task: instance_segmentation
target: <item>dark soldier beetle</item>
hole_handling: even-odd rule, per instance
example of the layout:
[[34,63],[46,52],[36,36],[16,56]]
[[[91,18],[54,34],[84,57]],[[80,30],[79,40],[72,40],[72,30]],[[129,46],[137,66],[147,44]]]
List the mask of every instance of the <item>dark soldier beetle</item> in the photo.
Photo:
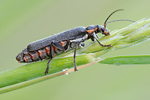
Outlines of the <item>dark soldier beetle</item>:
[[107,22],[111,15],[118,11],[122,10],[123,9],[118,9],[110,14],[107,18],[104,23],[104,26],[96,25],[91,25],[87,27],[79,27],[68,30],[51,36],[37,41],[31,43],[21,52],[16,56],[16,60],[19,62],[24,63],[28,63],[50,58],[50,59],[47,64],[47,68],[46,69],[45,74],[47,74],[49,70],[49,65],[51,61],[56,54],[61,54],[59,53],[65,52],[69,50],[74,49],[74,70],[77,71],[75,56],[76,58],[76,51],[78,47],[84,46],[84,41],[91,39],[92,41],[96,40],[101,46],[105,47],[109,47],[113,46],[111,44],[107,45],[102,45],[98,39],[98,38],[97,34],[100,33],[104,34],[106,36],[110,35],[110,34],[107,28],[106,29],[107,23],[118,21],[132,21],[130,20],[116,20],[108,22]]

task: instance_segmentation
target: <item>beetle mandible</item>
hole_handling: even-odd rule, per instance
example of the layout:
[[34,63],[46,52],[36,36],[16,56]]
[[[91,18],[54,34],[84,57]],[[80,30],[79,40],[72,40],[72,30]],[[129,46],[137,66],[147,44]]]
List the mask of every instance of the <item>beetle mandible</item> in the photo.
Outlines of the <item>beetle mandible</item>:
[[[96,40],[101,46],[106,47],[111,47],[111,45],[105,45],[101,44],[99,40],[96,38],[98,37],[97,34],[100,33],[104,34],[106,36],[110,35],[108,29],[106,28],[107,22],[107,21],[111,15],[118,11],[122,10],[123,9],[118,9],[111,13],[107,18],[104,23],[104,26],[96,25],[91,25],[87,27],[79,27],[68,30],[51,36],[37,41],[31,43],[21,52],[16,56],[16,60],[19,62],[24,63],[28,63],[50,58],[50,59],[47,64],[47,68],[46,69],[45,74],[47,74],[49,70],[49,65],[51,61],[56,54],[61,54],[59,53],[65,52],[71,49],[74,49],[74,71],[77,71],[75,56],[76,58],[76,49],[81,46],[84,46],[84,41],[91,39],[92,41]],[[118,21],[120,20],[115,20]]]

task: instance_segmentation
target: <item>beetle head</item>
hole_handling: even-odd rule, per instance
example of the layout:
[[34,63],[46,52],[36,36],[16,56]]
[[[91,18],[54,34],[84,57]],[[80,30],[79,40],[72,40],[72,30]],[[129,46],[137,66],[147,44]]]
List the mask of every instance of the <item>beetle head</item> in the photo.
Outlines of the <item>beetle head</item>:
[[95,32],[96,34],[100,32],[101,33],[105,35],[106,36],[110,35],[109,30],[103,26],[97,25],[97,31]]

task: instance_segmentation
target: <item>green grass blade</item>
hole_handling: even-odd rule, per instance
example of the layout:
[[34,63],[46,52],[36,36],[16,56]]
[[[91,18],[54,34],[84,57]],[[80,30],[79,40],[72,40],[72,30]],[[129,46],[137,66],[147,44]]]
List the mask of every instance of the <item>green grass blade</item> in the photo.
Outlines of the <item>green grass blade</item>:
[[[74,68],[70,68],[72,69],[67,69],[63,71],[61,71],[57,73],[47,75],[42,77],[34,78],[34,79],[19,83],[17,83],[13,85],[8,86],[1,88],[0,89],[0,94],[4,93],[18,89],[31,85],[45,80],[60,76],[61,75],[65,75],[66,74],[67,75],[72,72],[74,72]],[[96,63],[101,60],[97,60],[99,61],[96,61],[86,64],[83,65],[78,67],[78,69],[80,69],[88,66]]]
[[[15,69],[0,73],[0,88],[4,87],[18,83],[22,82],[36,78],[40,77],[45,76],[44,71],[45,73],[47,62],[47,60],[45,60],[45,61],[33,63],[31,64],[27,64],[23,66],[19,67]],[[67,57],[63,58],[53,59],[50,65],[49,75],[51,75],[55,73],[57,73],[63,70],[63,69],[70,68],[74,66],[73,63],[73,57]],[[77,56],[77,57],[76,61],[78,66],[86,64],[94,61],[91,55],[89,55],[85,54],[87,55],[83,55]]]
[[141,55],[137,56],[125,56],[115,57],[107,58],[99,62],[99,63],[106,64],[113,64],[117,65],[132,64],[150,64],[150,55]]
[[131,24],[131,25],[128,26],[124,28],[110,32],[110,36],[107,36],[103,37],[100,39],[98,40],[103,44],[110,44],[113,46],[111,47],[102,47],[96,42],[93,43],[91,40],[90,45],[87,46],[81,50],[80,49],[80,53],[88,53],[103,52],[103,50],[113,50],[122,48],[131,46],[135,46],[135,45],[143,42],[144,41],[148,40],[150,36],[150,18],[146,18],[148,19],[143,19]]

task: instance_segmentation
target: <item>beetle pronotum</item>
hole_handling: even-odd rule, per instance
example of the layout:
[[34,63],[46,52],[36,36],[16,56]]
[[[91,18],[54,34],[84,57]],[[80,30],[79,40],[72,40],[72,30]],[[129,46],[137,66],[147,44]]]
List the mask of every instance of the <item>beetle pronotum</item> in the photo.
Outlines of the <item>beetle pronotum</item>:
[[[81,46],[84,46],[84,41],[91,39],[92,41],[96,40],[101,46],[106,47],[111,47],[111,45],[105,45],[101,44],[99,40],[96,38],[98,38],[97,34],[100,33],[104,34],[106,36],[110,35],[108,30],[106,27],[109,22],[107,22],[111,15],[118,11],[122,10],[123,9],[118,9],[111,13],[107,18],[104,23],[104,26],[96,25],[91,25],[87,27],[79,27],[68,30],[51,36],[37,41],[31,43],[21,52],[16,56],[16,60],[19,62],[24,63],[28,63],[50,58],[50,59],[47,64],[47,68],[46,69],[45,74],[47,74],[49,70],[49,65],[51,61],[56,54],[61,54],[59,53],[65,52],[69,50],[74,49],[74,70],[77,71],[75,56],[76,58],[76,49]],[[111,22],[118,21],[123,21],[121,20],[113,20],[115,21],[111,21]],[[123,20],[126,21],[132,21],[130,20]]]

